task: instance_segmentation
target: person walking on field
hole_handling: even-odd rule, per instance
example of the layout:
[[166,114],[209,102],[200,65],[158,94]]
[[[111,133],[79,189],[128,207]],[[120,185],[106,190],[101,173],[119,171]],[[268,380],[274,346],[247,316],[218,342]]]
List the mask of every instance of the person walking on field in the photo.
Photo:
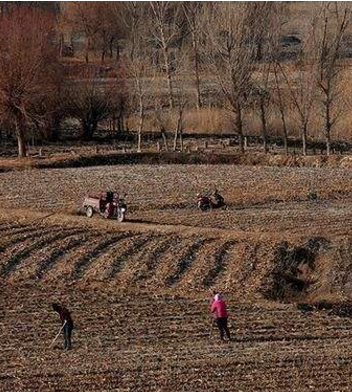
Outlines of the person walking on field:
[[231,341],[231,338],[229,329],[227,324],[228,320],[228,315],[225,302],[222,298],[220,294],[216,293],[214,297],[214,300],[211,306],[211,313],[215,315],[218,328],[219,328],[221,341],[222,340],[223,342],[225,333],[229,341]]
[[71,343],[71,336],[73,328],[73,321],[71,317],[70,313],[68,309],[56,303],[53,303],[52,306],[53,310],[57,312],[59,314],[62,325],[62,327],[64,335],[64,346],[65,350],[70,350],[72,346]]

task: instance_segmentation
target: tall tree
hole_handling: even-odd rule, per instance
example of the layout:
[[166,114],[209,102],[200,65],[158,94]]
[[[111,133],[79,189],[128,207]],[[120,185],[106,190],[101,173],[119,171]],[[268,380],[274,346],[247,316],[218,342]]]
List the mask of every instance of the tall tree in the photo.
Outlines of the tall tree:
[[94,45],[94,42],[97,38],[99,30],[101,26],[101,19],[99,16],[101,11],[101,7],[98,2],[86,2],[74,1],[65,3],[64,12],[64,17],[66,21],[66,25],[70,26],[72,34],[77,33],[83,35],[85,42],[85,60],[88,65],[90,59],[90,53]]
[[119,113],[123,102],[124,86],[123,77],[112,78],[108,80],[103,80],[99,78],[99,69],[90,67],[82,70],[79,80],[72,80],[68,79],[66,85],[66,110],[69,115],[79,121],[82,129],[81,138],[85,140],[91,140],[101,121],[115,116]]
[[308,22],[301,34],[301,48],[296,58],[291,64],[287,65],[280,63],[278,65],[282,74],[289,92],[290,98],[295,109],[299,121],[301,132],[303,155],[307,155],[308,150],[307,146],[309,125],[317,97],[317,88],[316,84],[318,68],[317,65],[317,52],[315,46],[314,37],[317,26],[318,19],[316,14],[311,14]]
[[184,16],[182,12],[181,3],[164,1],[150,1],[151,17],[151,23],[150,27],[151,29],[152,39],[157,48],[161,49],[163,60],[163,67],[166,73],[167,80],[169,104],[170,108],[174,108],[175,103],[174,100],[172,68],[172,57],[170,51],[173,47],[175,49],[179,44],[180,40],[182,40],[184,32]]
[[345,46],[344,43],[345,33],[350,22],[351,12],[348,5],[335,2],[323,2],[321,8],[319,15],[318,25],[314,32],[314,47],[317,52],[317,62],[318,70],[317,74],[318,100],[322,109],[322,115],[324,119],[324,124],[327,155],[330,155],[331,149],[331,132],[333,127],[340,116],[342,107],[341,102],[341,98],[343,90],[341,83],[343,72],[343,66],[340,62]]
[[215,75],[216,81],[225,100],[226,108],[235,115],[235,125],[239,138],[239,145],[242,152],[244,151],[243,126],[243,110],[246,103],[253,90],[252,76],[256,60],[257,44],[259,39],[258,34],[261,30],[255,27],[260,19],[257,7],[251,3],[244,3],[211,3],[208,7],[208,15],[205,29],[207,46],[205,48],[206,52],[204,55],[212,74]]
[[192,54],[193,66],[194,80],[196,92],[196,105],[198,109],[202,107],[201,82],[200,52],[200,47],[203,42],[203,31],[204,33],[203,24],[204,19],[203,16],[203,11],[204,7],[202,2],[195,2],[183,2],[182,5],[185,16],[190,34],[191,40]]
[[31,124],[35,121],[39,121],[48,110],[46,105],[39,105],[40,102],[50,101],[50,96],[56,93],[58,77],[60,70],[56,61],[57,49],[55,43],[55,19],[53,14],[48,11],[31,7],[22,6],[10,9],[5,15],[1,16],[0,25],[0,104],[1,116],[7,118],[14,128],[18,144],[18,152],[20,157],[26,156],[26,135]]
[[127,54],[126,58],[128,74],[134,85],[132,96],[133,107],[138,116],[137,137],[137,151],[140,152],[142,148],[142,136],[147,106],[147,79],[150,74],[150,61],[149,63],[150,52],[148,42],[148,32],[146,24],[144,22],[147,15],[147,8],[145,4],[138,3],[134,1],[125,3],[124,16],[124,23],[128,32],[127,39]]

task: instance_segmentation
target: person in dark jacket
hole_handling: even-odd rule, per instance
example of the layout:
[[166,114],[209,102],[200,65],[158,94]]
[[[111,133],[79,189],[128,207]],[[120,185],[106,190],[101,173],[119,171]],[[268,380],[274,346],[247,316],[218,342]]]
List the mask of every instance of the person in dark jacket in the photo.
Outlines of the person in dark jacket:
[[225,204],[223,196],[221,195],[220,194],[216,188],[215,191],[213,195],[214,197],[214,199],[216,206],[220,207],[224,205]]
[[71,336],[73,328],[74,327],[72,318],[68,309],[56,303],[53,303],[52,306],[53,310],[57,312],[59,314],[61,322],[63,327],[64,337],[64,347],[66,350],[70,350],[72,346],[71,343]]

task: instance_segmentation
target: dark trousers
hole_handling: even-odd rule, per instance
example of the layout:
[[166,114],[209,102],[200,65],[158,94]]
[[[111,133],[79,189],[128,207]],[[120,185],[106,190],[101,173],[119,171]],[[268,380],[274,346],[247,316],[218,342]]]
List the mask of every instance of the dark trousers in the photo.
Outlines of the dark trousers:
[[64,333],[64,348],[67,349],[71,349],[71,336],[73,327],[69,324],[65,324],[63,331]]
[[217,325],[219,329],[220,333],[220,337],[222,341],[224,338],[224,336],[225,332],[229,340],[231,340],[230,333],[230,332],[227,325],[227,317],[221,317],[223,318],[218,318],[216,319]]

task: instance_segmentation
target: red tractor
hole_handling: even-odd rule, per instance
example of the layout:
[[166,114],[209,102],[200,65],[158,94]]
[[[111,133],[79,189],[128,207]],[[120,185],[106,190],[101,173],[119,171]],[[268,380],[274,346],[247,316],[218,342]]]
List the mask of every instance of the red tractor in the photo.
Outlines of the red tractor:
[[100,196],[90,195],[86,196],[83,203],[83,208],[87,217],[90,218],[96,213],[100,214],[102,216],[107,219],[117,219],[118,222],[122,222],[125,221],[125,215],[127,210],[127,206],[124,200],[124,197],[120,197],[118,193],[110,191],[105,192],[101,192]]
[[214,191],[213,197],[204,195],[199,193],[197,195],[197,206],[201,211],[205,211],[213,209],[222,208],[226,208],[226,204],[223,197],[221,196],[217,190]]

